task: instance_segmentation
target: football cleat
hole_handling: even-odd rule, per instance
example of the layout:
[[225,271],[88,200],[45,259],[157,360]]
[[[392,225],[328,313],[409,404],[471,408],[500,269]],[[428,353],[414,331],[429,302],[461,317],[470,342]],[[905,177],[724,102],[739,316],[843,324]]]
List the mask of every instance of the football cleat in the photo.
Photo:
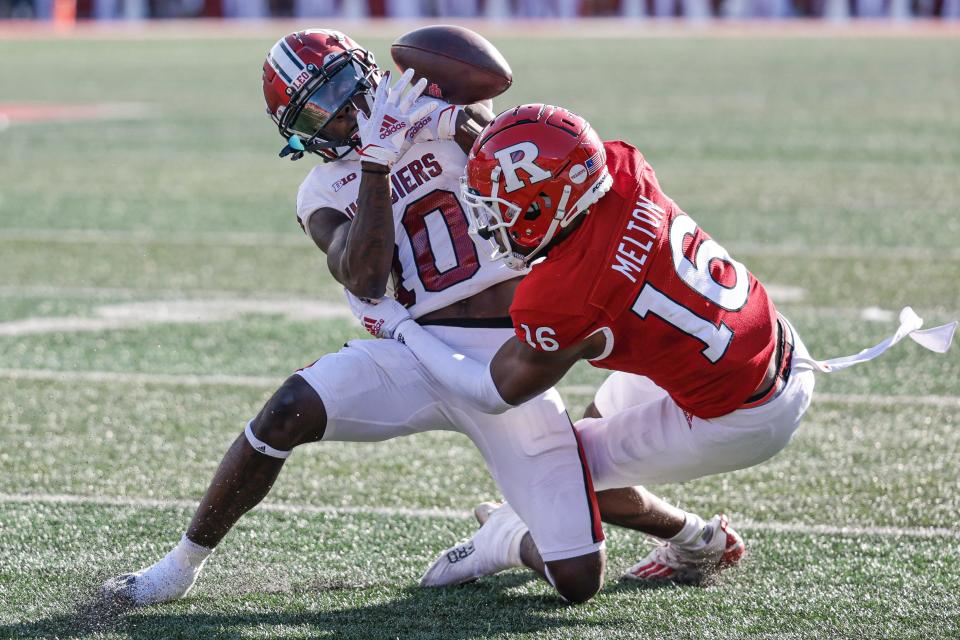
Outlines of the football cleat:
[[[519,561],[511,561],[509,549],[513,538],[526,529],[511,508],[495,508],[485,513],[486,519],[480,528],[472,538],[444,551],[422,576],[419,586],[426,587],[437,587],[461,584],[520,565]],[[481,519],[479,507],[475,511],[476,518]]]
[[169,554],[158,562],[138,572],[122,574],[108,580],[102,585],[100,595],[108,603],[121,606],[142,606],[172,601],[185,597],[192,588],[200,572],[202,565],[196,567],[186,566],[175,562]]
[[703,585],[720,572],[737,564],[745,554],[745,545],[740,535],[730,526],[726,515],[718,514],[705,525],[699,538],[699,545],[693,549],[679,547],[668,542],[662,542],[643,559],[632,567],[623,575],[622,579],[648,583],[656,583],[669,581],[689,585]]

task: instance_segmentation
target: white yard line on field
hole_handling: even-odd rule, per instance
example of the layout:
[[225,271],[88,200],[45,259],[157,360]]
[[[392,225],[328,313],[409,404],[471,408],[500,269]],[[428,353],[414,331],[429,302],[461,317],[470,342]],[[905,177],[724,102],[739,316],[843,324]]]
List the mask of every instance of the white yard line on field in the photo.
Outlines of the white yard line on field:
[[816,259],[821,258],[844,258],[875,261],[888,259],[896,261],[904,260],[933,261],[960,259],[960,249],[952,248],[935,249],[930,247],[893,246],[887,247],[876,246],[872,247],[840,245],[819,245],[810,247],[747,242],[733,242],[724,244],[735,257],[740,254],[764,257],[804,258]]
[[66,371],[23,369],[0,369],[0,379],[64,382],[78,382],[172,386],[219,386],[263,389],[268,390],[279,386],[283,380],[282,376],[272,377],[225,375],[158,374],[99,371]]
[[[157,298],[170,299],[227,299],[247,296],[265,300],[288,300],[292,294],[288,292],[255,292],[242,290],[208,289],[166,289],[122,287],[66,286],[41,285],[0,285],[0,297],[21,298],[40,297],[80,299],[91,298],[106,298],[111,299],[133,297],[143,299]],[[297,299],[311,299],[310,295],[304,294]]]
[[[106,304],[95,307],[89,314],[65,316],[38,316],[0,322],[0,337],[15,337],[29,335],[74,332],[91,332],[133,329],[162,324],[210,324],[230,321],[245,315],[255,314],[284,316],[287,321],[305,321],[353,317],[348,307],[340,302],[314,301],[302,298],[241,298],[226,297],[166,299]],[[803,300],[805,291],[800,288],[771,285],[766,289],[777,303]]]
[[755,522],[748,519],[738,520],[738,527],[748,530],[755,530],[768,531],[779,533],[796,533],[814,535],[841,536],[860,536],[907,537],[938,538],[943,537],[960,539],[960,530],[940,527],[923,528],[919,527],[865,526],[843,526],[818,524],[764,522]]
[[[67,504],[145,508],[165,508],[192,509],[197,506],[196,501],[188,500],[143,498],[134,497],[91,496],[64,494],[0,494],[0,503],[22,503]],[[338,507],[318,505],[272,503],[260,504],[258,509],[266,512],[292,514],[350,514],[455,519],[469,515],[466,511],[432,508],[371,507],[345,506]]]
[[158,300],[105,305],[94,308],[92,316],[34,317],[0,323],[0,336],[17,336],[53,333],[134,329],[155,324],[208,324],[228,321],[249,314],[281,315],[290,321],[299,321],[336,318],[353,318],[349,308],[342,304],[333,304],[300,299],[262,299],[223,298],[219,299],[196,299]]
[[[102,298],[112,301],[125,298],[141,299],[133,306],[123,304],[120,308],[150,310],[152,305],[159,304],[168,306],[195,305],[199,299],[208,302],[204,305],[206,313],[213,313],[222,306],[231,313],[258,313],[288,315],[287,309],[292,309],[293,319],[303,319],[311,314],[316,305],[323,305],[329,317],[350,317],[349,312],[340,297],[315,298],[307,294],[298,295],[287,292],[271,292],[232,290],[174,289],[33,285],[0,285],[0,298],[51,298],[85,300]],[[807,295],[806,289],[797,286],[766,283],[765,288],[777,305],[791,305],[789,316],[800,313],[805,316],[855,318],[870,322],[891,323],[897,316],[896,310],[873,307],[860,308],[854,307],[792,306],[803,302]],[[74,324],[75,317],[61,318],[65,326],[61,329],[47,316],[36,317],[36,329],[29,326],[34,319],[26,318],[8,322],[13,326],[26,322],[25,328],[4,328],[6,323],[0,323],[0,337],[6,332],[15,334],[78,330],[67,328]],[[925,311],[947,317],[959,317],[960,311],[936,307]],[[114,313],[109,304],[102,308],[107,315]],[[89,317],[79,315],[81,325]],[[252,307],[260,307],[253,311],[242,311]],[[147,318],[147,322],[153,323],[152,318]]]
[[[891,537],[947,538],[960,538],[960,530],[942,527],[843,526],[805,523],[757,522],[742,518],[737,522],[740,529],[814,535],[872,536]],[[257,509],[265,512],[289,514],[324,514],[337,515],[348,514],[427,518],[461,519],[470,517],[467,511],[450,509],[361,506],[335,506],[279,503],[268,503],[260,505]],[[188,500],[58,494],[0,494],[0,503],[113,506],[139,508],[156,508],[195,509],[196,501]]]
[[199,247],[300,247],[308,249],[314,245],[304,234],[292,234],[244,232],[206,232],[188,233],[176,232],[168,233],[152,231],[94,230],[4,229],[0,233],[0,240],[5,241],[16,240],[32,242],[66,244],[84,244],[159,245],[183,245]]
[[[0,241],[23,241],[47,243],[77,244],[94,243],[100,244],[175,245],[206,247],[300,247],[310,250],[313,245],[305,235],[295,233],[229,232],[203,232],[189,233],[177,232],[105,230],[4,229],[0,231]],[[939,260],[960,258],[960,248],[942,248],[934,250],[928,247],[880,247],[818,246],[810,247],[742,242],[726,243],[726,247],[735,255],[742,254],[765,257],[818,258],[849,258],[879,260]]]
[[[295,298],[267,297],[261,298],[232,296],[225,292],[207,292],[226,295],[198,296],[106,304],[95,307],[89,314],[65,316],[38,316],[0,322],[0,337],[72,332],[82,332],[136,329],[146,326],[165,324],[207,324],[230,321],[244,315],[255,314],[284,316],[288,321],[305,321],[334,318],[353,318],[349,308],[340,301],[312,300],[306,297]],[[773,300],[779,304],[802,301],[806,293],[803,288],[770,284],[766,288]],[[24,288],[24,295],[47,295],[58,298],[57,288],[41,289]],[[135,291],[128,289],[110,290],[125,296],[135,295]],[[0,296],[12,295],[11,287],[0,287]],[[86,289],[91,295],[96,291]]]
[[[148,384],[167,386],[220,386],[262,389],[266,391],[278,386],[283,380],[282,376],[271,377],[267,376],[156,374],[100,371],[67,371],[28,369],[0,368],[0,379],[63,382],[87,382],[143,385]],[[920,396],[865,394],[841,394],[819,393],[814,396],[815,402],[851,405],[960,407],[960,396],[949,396],[927,395]],[[578,396],[592,396],[598,387],[591,385],[562,385],[557,388],[563,393]]]

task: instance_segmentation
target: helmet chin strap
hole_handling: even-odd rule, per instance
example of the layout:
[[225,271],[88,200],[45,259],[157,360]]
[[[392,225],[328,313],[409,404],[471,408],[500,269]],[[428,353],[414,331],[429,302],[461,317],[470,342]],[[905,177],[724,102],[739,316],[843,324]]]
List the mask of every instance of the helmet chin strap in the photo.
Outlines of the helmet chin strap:
[[321,141],[310,142],[305,145],[299,136],[295,134],[290,136],[286,145],[279,153],[280,158],[290,156],[292,161],[300,160],[306,152],[313,152],[326,149],[335,149],[341,147],[353,147],[357,146],[356,141],[350,139],[346,140],[332,141],[325,140]]
[[[502,225],[498,230],[500,235],[501,243],[506,245],[501,247],[503,252],[502,259],[507,267],[513,270],[520,271],[526,270],[528,267],[527,257],[513,249],[509,234]],[[501,173],[501,166],[496,166],[491,174],[492,189],[491,190],[491,199],[497,200],[500,186],[499,180]],[[479,234],[486,239],[493,237],[494,233],[485,227]],[[498,211],[502,223],[502,213]],[[522,212],[518,212],[516,216],[520,216]],[[516,223],[516,217],[511,224]],[[482,232],[486,231],[486,237]]]

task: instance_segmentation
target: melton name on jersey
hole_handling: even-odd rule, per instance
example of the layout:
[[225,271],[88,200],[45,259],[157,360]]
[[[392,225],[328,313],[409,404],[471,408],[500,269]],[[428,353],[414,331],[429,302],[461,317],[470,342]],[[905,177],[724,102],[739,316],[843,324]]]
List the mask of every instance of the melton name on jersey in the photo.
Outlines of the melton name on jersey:
[[[412,145],[391,169],[392,200],[396,242],[396,250],[390,295],[406,306],[414,319],[474,295],[498,283],[519,276],[518,272],[510,269],[501,262],[491,262],[488,258],[493,251],[492,242],[469,233],[469,222],[459,195],[459,180],[466,164],[466,155],[456,143],[451,141],[435,141]],[[333,208],[352,218],[356,214],[361,172],[360,161],[352,157],[316,166],[301,185],[297,200],[297,213],[302,226],[307,230],[309,216],[320,208]]]
[[653,170],[637,149],[623,142],[606,142],[607,165],[614,186],[588,213],[579,228],[532,269],[517,290],[511,312],[519,338],[540,350],[554,350],[569,347],[600,331],[607,339],[607,351],[591,361],[594,366],[643,375],[668,392],[682,409],[701,418],[717,417],[738,409],[757,389],[776,346],[777,313],[760,282],[661,191]]

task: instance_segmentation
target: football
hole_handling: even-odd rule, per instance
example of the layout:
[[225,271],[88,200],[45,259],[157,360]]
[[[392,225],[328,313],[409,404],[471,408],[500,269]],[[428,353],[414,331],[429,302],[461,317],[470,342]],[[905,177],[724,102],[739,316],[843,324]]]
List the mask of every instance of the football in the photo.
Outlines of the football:
[[417,77],[426,77],[431,83],[427,92],[454,104],[469,104],[490,99],[505,92],[512,84],[512,72],[509,65],[501,53],[485,38],[473,31],[459,26],[447,25],[433,25],[411,31],[399,37],[391,47],[391,56],[401,72],[413,67]]

